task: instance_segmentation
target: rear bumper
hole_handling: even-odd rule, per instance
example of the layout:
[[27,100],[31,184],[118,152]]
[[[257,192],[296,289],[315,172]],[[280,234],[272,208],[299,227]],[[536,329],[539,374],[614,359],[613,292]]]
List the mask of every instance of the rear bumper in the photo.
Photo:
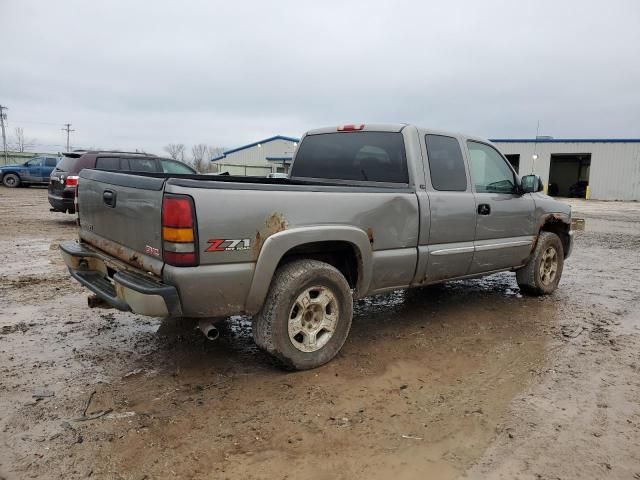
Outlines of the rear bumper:
[[65,191],[61,196],[48,192],[48,200],[53,209],[57,211],[64,212],[75,213],[74,199],[73,195],[65,195]]
[[[60,245],[62,255],[72,277],[99,297],[114,307],[124,311],[131,311],[138,314],[161,317],[173,317],[182,316],[182,310],[179,296],[175,287],[163,283],[148,275],[126,269],[115,260],[83,243],[68,241]],[[115,273],[111,276],[110,271]]]

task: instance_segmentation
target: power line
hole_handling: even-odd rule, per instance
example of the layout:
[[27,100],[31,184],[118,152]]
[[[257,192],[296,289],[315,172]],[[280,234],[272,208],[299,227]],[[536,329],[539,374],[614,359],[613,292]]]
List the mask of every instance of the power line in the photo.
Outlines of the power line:
[[60,123],[47,122],[35,121],[30,121],[20,120],[16,121],[14,116],[14,120],[16,124],[32,124],[41,125],[56,126]]
[[2,111],[4,110],[8,110],[8,107],[7,107],[0,105],[0,123],[1,127],[3,144],[4,154],[4,162],[6,165],[7,161],[7,149],[6,138],[5,127],[4,122],[6,118],[6,114]]
[[69,151],[70,151],[69,140],[70,136],[70,132],[76,131],[72,129],[70,129],[71,125],[70,123],[66,123],[65,126],[66,127],[61,130],[66,131],[66,150]]

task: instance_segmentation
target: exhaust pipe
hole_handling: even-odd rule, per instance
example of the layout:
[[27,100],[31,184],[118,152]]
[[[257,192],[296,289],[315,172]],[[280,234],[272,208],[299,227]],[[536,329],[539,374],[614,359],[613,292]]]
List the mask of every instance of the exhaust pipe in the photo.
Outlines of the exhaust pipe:
[[198,328],[209,340],[213,341],[217,340],[219,336],[219,332],[217,328],[210,320],[206,319],[201,319],[198,323]]

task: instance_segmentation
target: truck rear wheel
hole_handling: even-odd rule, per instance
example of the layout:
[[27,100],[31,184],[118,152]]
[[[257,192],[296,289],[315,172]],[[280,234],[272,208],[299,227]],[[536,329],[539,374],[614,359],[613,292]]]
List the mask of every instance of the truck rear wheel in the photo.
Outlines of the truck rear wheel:
[[560,238],[555,234],[551,232],[542,231],[539,235],[536,246],[528,264],[524,267],[516,271],[516,276],[517,282],[522,292],[533,295],[546,295],[551,293],[556,289],[561,277],[563,269],[564,252]]
[[3,183],[6,187],[13,188],[20,186],[21,181],[18,175],[11,173],[10,173],[3,176]]
[[276,359],[280,364],[289,369],[302,370],[314,368],[327,363],[338,353],[347,338],[352,323],[353,301],[350,286],[343,275],[334,267],[326,263],[315,260],[301,260],[285,264],[276,271],[268,294],[262,309],[253,319],[253,335],[257,345]]

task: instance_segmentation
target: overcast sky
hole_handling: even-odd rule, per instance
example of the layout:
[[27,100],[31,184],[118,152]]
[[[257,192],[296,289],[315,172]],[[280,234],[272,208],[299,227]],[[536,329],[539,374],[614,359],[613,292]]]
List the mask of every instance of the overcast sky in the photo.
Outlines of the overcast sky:
[[406,122],[493,138],[535,136],[538,119],[542,134],[558,137],[640,137],[640,1],[406,1],[224,1],[50,1],[0,0],[0,104],[8,106],[9,134],[17,126],[51,151],[63,150],[63,123],[71,122],[73,147],[140,149],[160,153],[166,143],[203,143],[230,148],[276,134],[300,136],[305,130],[321,126],[355,122]]

